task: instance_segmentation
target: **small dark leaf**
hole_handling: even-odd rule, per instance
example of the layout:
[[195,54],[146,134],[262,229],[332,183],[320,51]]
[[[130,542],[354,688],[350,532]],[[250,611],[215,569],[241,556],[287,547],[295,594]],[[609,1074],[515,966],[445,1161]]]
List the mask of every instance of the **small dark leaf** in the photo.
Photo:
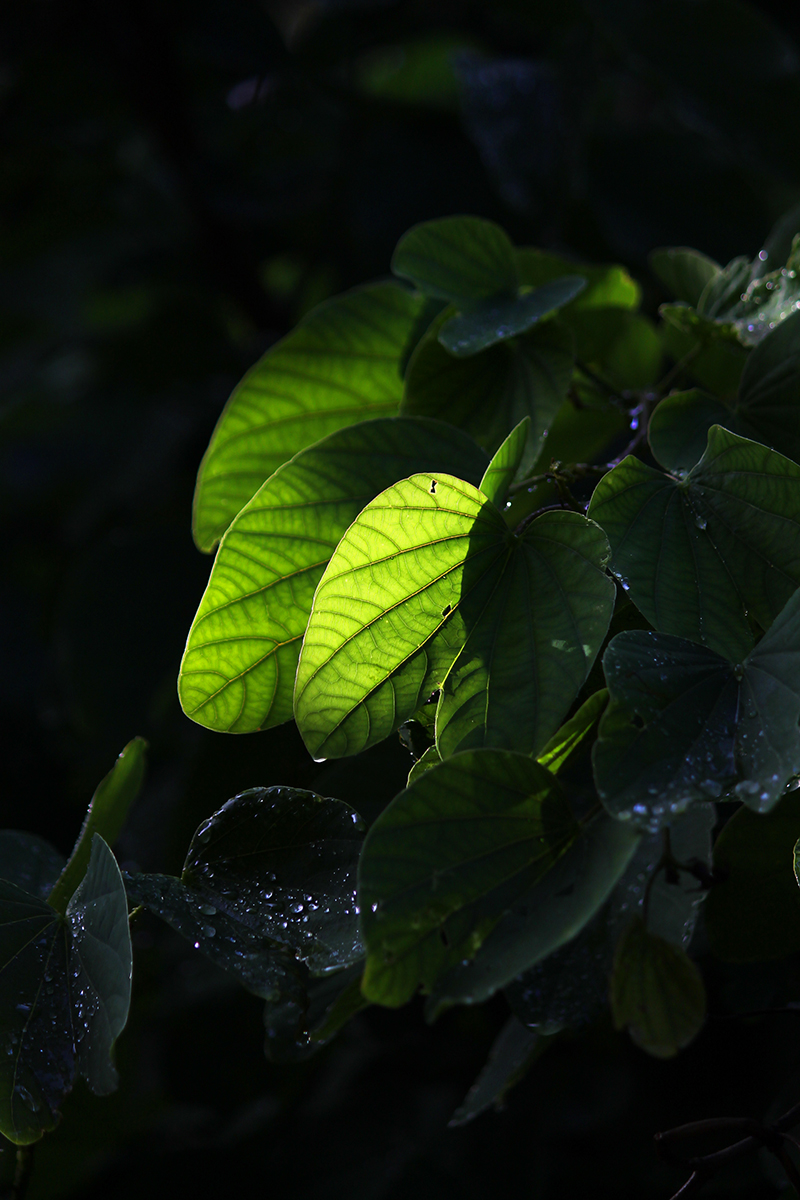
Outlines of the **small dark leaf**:
[[4,830],[0,832],[0,879],[11,883],[44,901],[48,898],[65,865],[64,857],[42,838],[25,832]]
[[557,279],[534,290],[515,297],[489,299],[472,306],[466,311],[445,320],[438,333],[438,340],[450,354],[460,358],[472,356],[498,343],[527,332],[544,317],[572,301],[585,286],[586,280],[582,276],[573,275]]
[[462,1103],[449,1122],[449,1127],[456,1127],[467,1123],[491,1107],[501,1108],[509,1090],[520,1081],[548,1045],[548,1039],[537,1031],[524,1027],[513,1014],[506,1022],[491,1048],[488,1060]]

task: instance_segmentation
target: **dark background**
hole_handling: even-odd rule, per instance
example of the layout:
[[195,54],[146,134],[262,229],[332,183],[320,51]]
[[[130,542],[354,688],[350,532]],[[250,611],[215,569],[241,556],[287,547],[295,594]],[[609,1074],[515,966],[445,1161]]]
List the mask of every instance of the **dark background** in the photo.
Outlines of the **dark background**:
[[[627,264],[643,283],[650,313],[666,298],[648,272],[646,253],[658,244],[692,244],[721,260],[756,252],[773,220],[800,199],[800,7],[717,0],[383,0],[33,0],[5,9],[0,71],[0,406],[2,825],[37,832],[68,852],[94,786],[132,735],[151,741],[149,780],[117,850],[126,866],[177,872],[194,826],[245,786],[290,783],[340,797],[371,817],[403,784],[410,760],[398,744],[338,765],[314,765],[292,726],[240,738],[212,734],[187,721],[177,705],[175,682],[182,646],[211,565],[191,544],[190,506],[196,468],[228,392],[247,367],[317,301],[387,271],[394,242],[412,222],[460,211],[498,219],[516,241]],[[104,1101],[77,1087],[58,1131],[37,1147],[29,1197],[284,1194],[303,1200],[491,1198],[510,1188],[535,1197],[667,1197],[683,1176],[654,1157],[653,1132],[700,1116],[761,1114],[800,1099],[800,1017],[727,1019],[794,993],[785,967],[733,972],[708,963],[713,1016],[695,1046],[670,1063],[651,1061],[605,1024],[549,1050],[499,1113],[452,1132],[446,1126],[507,1014],[502,998],[425,1027],[420,1009],[365,1012],[317,1059],[278,1068],[263,1059],[260,1004],[148,917],[136,923],[135,995],[130,1024],[118,1047],[121,1090]],[[773,1197],[756,1159],[723,1176],[709,1195]],[[0,1160],[0,1180],[12,1169],[7,1150]]]

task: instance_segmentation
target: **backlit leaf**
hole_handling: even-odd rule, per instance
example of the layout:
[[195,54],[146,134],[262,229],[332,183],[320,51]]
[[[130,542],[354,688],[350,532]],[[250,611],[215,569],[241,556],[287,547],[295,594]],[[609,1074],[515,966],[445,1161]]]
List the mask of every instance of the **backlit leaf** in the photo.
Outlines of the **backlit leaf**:
[[530,428],[530,418],[526,417],[511,432],[493,456],[479,484],[479,490],[499,508],[501,508],[523,457]]

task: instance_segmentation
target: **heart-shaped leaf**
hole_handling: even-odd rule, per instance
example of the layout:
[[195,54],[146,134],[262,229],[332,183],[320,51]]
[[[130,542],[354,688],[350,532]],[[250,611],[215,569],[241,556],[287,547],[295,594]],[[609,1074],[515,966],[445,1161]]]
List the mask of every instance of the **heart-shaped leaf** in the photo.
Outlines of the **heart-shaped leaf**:
[[473,305],[466,311],[446,319],[439,330],[438,340],[450,354],[460,358],[472,356],[498,343],[527,332],[545,316],[561,308],[575,298],[586,285],[586,281],[582,276],[570,275],[555,280],[531,291],[509,298],[502,297],[489,299]]
[[656,249],[649,256],[649,262],[655,274],[677,299],[696,306],[705,288],[721,271],[720,265],[698,251],[684,247]]
[[486,467],[486,456],[467,436],[438,421],[421,418],[384,418],[340,429],[294,457],[267,480],[234,520],[219,548],[208,585],[189,634],[179,676],[179,694],[184,711],[198,723],[224,732],[250,732],[290,721],[296,667],[317,584],[340,538],[364,506],[394,481],[420,471],[447,471],[477,483]]
[[340,543],[318,587],[298,667],[294,713],[309,751],[316,756],[337,757],[358,752],[387,736],[413,714],[428,694],[442,687],[455,660],[466,645],[437,711],[437,741],[445,737],[446,754],[465,744],[487,744],[534,753],[552,735],[586,677],[606,631],[613,607],[613,589],[604,572],[606,545],[599,529],[577,513],[543,513],[518,536],[510,532],[497,509],[475,487],[449,476],[416,475],[386,490],[363,510]]
[[440,299],[458,302],[468,302],[516,292],[518,280],[513,247],[505,232],[493,222],[470,216],[453,216],[430,221],[412,227],[399,241],[392,259],[392,272],[414,283],[423,293]]
[[370,828],[360,862],[358,894],[368,958],[362,990],[369,999],[392,1007],[405,1003],[420,986],[430,992],[439,979],[464,958],[471,958],[508,908],[548,871],[580,831],[553,776],[528,757],[500,751],[475,751],[462,754],[429,770],[396,798]]
[[703,458],[683,480],[664,475],[630,456],[600,481],[590,502],[589,515],[606,531],[612,550],[611,568],[645,617],[656,629],[701,643],[734,661],[745,657],[754,642],[748,615],[766,630],[800,582],[800,467],[767,447],[712,426]]
[[200,549],[210,552],[234,518],[271,474],[300,450],[339,428],[373,417],[394,415],[401,398],[404,357],[422,331],[417,327],[426,310],[425,299],[394,283],[377,283],[352,290],[315,308],[292,332],[268,350],[234,390],[220,418],[200,467],[194,501],[193,524],[195,541]]
[[786,783],[800,768],[800,592],[794,594],[767,634],[739,665],[698,644],[663,634],[640,631],[621,632],[610,644],[602,660],[612,700],[601,722],[593,759],[598,791],[604,804],[615,816],[638,823],[644,828],[655,828],[693,802],[716,798],[727,791],[758,811],[767,811],[778,801]]
[[126,1023],[130,998],[132,957],[125,892],[115,859],[101,837],[95,833],[87,872],[63,916],[36,896],[9,882],[0,882],[0,1020],[4,1045],[0,1060],[0,1131],[16,1144],[29,1144],[57,1125],[59,1105],[72,1089],[77,1073],[84,1077],[93,1091],[103,1095],[114,1089],[117,1077],[110,1056],[113,1044]]

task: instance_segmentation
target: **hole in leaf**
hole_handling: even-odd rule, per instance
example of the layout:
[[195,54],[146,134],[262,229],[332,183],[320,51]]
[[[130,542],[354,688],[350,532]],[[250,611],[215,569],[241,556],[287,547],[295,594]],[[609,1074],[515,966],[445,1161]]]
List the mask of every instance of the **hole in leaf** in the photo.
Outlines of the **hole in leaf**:
[[643,729],[645,726],[645,721],[638,713],[634,713],[631,718],[631,722],[636,729]]
[[442,943],[445,947],[449,947],[449,940],[446,933],[444,929],[440,929],[439,934]]
[[446,605],[444,609],[442,611],[442,617],[446,617],[452,610],[452,609],[450,605]]
[[437,481],[432,479],[429,491],[430,491],[430,494],[435,494],[436,491]]

